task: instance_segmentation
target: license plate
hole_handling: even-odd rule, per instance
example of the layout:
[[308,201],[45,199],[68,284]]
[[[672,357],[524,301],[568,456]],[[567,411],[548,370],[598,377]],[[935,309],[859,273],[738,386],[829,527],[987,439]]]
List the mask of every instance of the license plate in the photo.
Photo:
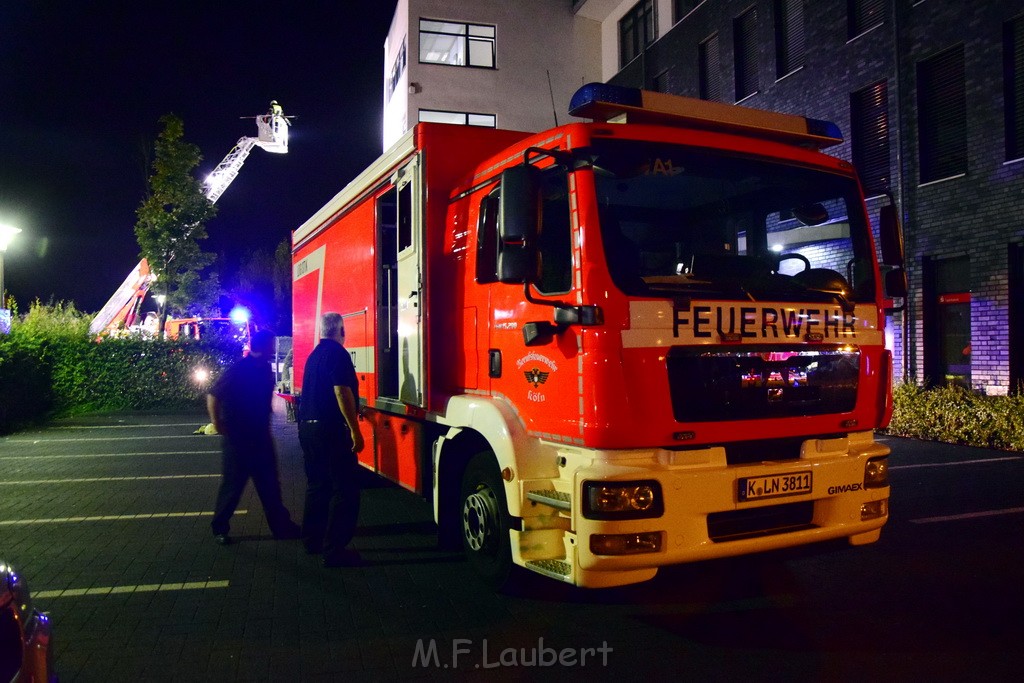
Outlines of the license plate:
[[812,492],[812,472],[802,472],[801,473],[742,478],[738,480],[738,497],[741,502],[803,494]]

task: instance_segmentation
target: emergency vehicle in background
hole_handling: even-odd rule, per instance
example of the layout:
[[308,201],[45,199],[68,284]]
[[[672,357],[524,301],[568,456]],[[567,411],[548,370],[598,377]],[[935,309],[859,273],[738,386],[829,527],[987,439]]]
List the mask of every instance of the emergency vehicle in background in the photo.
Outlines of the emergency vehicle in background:
[[432,499],[441,542],[459,540],[477,572],[497,587],[508,581],[515,564],[579,587],[606,587],[651,579],[660,566],[844,538],[854,545],[874,542],[889,515],[888,448],[872,436],[891,416],[891,356],[884,344],[885,310],[906,293],[900,232],[894,206],[881,209],[878,229],[885,268],[881,268],[857,175],[850,163],[819,152],[843,141],[836,125],[824,121],[593,83],[574,94],[569,113],[587,120],[537,134],[427,123],[419,124],[293,233],[294,382],[300,401],[304,363],[318,340],[317,320],[324,311],[341,312],[360,383],[364,466]]

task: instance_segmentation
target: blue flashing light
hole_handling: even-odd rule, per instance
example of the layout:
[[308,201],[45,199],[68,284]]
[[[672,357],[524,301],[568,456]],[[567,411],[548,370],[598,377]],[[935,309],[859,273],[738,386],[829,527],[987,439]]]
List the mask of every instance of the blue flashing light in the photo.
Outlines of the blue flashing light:
[[242,306],[236,306],[230,311],[229,316],[232,321],[236,324],[241,325],[248,323],[250,318],[250,311],[246,308]]
[[830,121],[811,118],[806,118],[808,133],[812,135],[840,140],[844,140],[842,132],[838,125]]
[[599,83],[590,83],[579,88],[571,99],[569,107],[569,114],[573,116],[587,116],[582,110],[595,103],[604,103],[615,104],[632,107],[642,107],[642,91],[636,88],[630,88]]

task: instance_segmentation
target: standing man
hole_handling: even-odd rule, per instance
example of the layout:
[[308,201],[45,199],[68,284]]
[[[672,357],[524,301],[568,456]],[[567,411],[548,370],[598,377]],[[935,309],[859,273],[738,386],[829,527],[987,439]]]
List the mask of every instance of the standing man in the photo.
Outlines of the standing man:
[[308,483],[305,501],[302,537],[308,553],[321,553],[324,567],[356,566],[361,563],[359,552],[346,548],[354,535],[360,504],[360,493],[357,480],[358,464],[356,455],[365,446],[358,426],[358,382],[352,361],[344,346],[345,333],[342,315],[336,313],[325,313],[320,320],[321,340],[306,361],[298,415],[298,429]]
[[272,533],[278,540],[299,538],[299,527],[292,520],[282,501],[275,451],[270,429],[271,404],[274,385],[274,377],[269,361],[273,354],[275,337],[269,330],[260,330],[252,336],[250,353],[228,368],[213,385],[207,397],[207,405],[209,416],[217,432],[222,435],[223,473],[211,525],[216,541],[222,545],[230,544],[229,523],[248,481],[252,479]]

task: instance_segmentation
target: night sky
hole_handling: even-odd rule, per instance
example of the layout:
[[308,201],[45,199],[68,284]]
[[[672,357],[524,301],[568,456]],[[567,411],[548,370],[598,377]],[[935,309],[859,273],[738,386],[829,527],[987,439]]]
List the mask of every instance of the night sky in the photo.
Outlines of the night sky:
[[229,269],[250,249],[273,249],[381,153],[382,48],[396,0],[312,2],[91,2],[4,0],[0,5],[0,221],[23,229],[5,256],[5,285],[24,311],[32,299],[73,301],[82,311],[97,311],[138,261],[134,214],[145,195],[153,146],[162,114],[174,113],[184,120],[186,141],[196,144],[204,157],[196,176],[205,177],[242,137],[256,135],[255,121],[239,118],[265,113],[272,98],[280,101],[286,115],[295,115],[287,156],[254,149],[235,181],[217,203],[218,214],[209,224],[205,250],[220,254]]

